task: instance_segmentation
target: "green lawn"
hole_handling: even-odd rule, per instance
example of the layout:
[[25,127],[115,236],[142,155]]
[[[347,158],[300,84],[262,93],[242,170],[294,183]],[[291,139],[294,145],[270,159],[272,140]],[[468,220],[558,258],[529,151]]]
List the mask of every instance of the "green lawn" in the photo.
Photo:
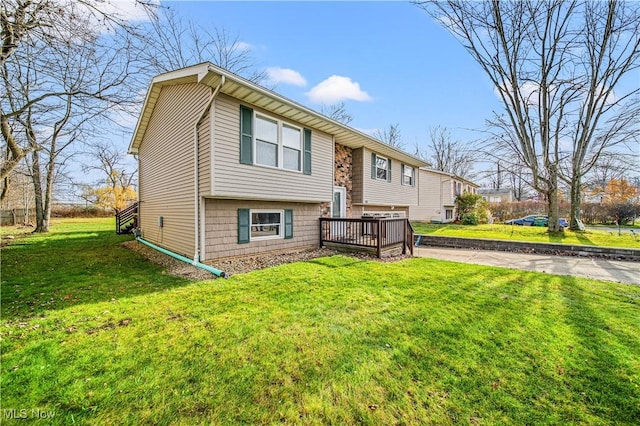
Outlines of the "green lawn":
[[613,247],[633,248],[640,249],[640,231],[635,235],[630,232],[623,232],[621,236],[616,232],[610,232],[602,230],[591,230],[575,232],[570,230],[554,233],[549,233],[546,227],[518,226],[498,224],[490,224],[471,226],[452,224],[429,224],[418,222],[411,222],[416,234],[426,234],[461,237],[507,240],[571,244],[593,245]]
[[637,424],[640,417],[640,287],[424,259],[382,263],[338,256],[297,263],[217,280],[190,282],[170,276],[117,244],[128,238],[112,234],[110,222],[56,226],[50,237],[26,237],[2,249],[1,381],[3,410],[37,409],[56,413],[46,424],[278,424]]

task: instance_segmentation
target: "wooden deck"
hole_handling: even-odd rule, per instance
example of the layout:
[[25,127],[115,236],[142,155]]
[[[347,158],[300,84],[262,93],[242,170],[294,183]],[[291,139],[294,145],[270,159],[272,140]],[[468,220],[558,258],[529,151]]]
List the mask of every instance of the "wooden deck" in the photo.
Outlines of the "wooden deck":
[[320,248],[328,243],[348,246],[353,249],[361,248],[375,251],[377,256],[381,257],[383,252],[389,248],[402,247],[402,254],[406,254],[408,248],[413,255],[413,230],[408,219],[393,218],[320,218]]

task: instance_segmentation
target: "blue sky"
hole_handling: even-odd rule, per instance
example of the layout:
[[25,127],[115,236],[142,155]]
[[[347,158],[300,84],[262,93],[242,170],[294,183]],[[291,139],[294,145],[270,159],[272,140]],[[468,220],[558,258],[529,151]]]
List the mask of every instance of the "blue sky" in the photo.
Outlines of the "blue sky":
[[[290,82],[280,81],[274,89],[282,95],[315,109],[321,106],[320,96],[328,104],[342,100],[354,118],[350,125],[365,132],[383,128],[398,122],[407,150],[411,151],[414,143],[427,144],[429,127],[438,125],[448,127],[456,138],[470,142],[480,135],[464,130],[481,128],[492,111],[500,107],[489,80],[461,45],[422,10],[406,2],[226,2],[210,1],[188,2],[166,2],[161,4],[175,9],[181,16],[207,26],[222,28],[237,34],[242,42],[246,43],[259,68],[269,68],[275,76],[279,68],[289,70]],[[343,99],[328,95],[343,94]]]

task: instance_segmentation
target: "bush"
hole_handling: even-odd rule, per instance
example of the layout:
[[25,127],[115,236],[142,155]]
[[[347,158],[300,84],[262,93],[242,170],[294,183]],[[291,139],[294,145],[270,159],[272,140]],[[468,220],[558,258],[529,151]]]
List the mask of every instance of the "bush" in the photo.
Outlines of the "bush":
[[473,212],[469,213],[465,213],[462,217],[461,222],[464,225],[478,225],[479,220],[477,214]]

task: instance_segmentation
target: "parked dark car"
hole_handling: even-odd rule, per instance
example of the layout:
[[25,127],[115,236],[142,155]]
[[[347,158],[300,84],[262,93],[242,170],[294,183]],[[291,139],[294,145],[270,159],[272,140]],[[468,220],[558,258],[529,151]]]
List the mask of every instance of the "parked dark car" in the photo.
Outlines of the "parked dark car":
[[536,220],[536,219],[540,220],[546,216],[538,215],[530,215],[521,218],[509,220],[504,222],[506,224],[511,225],[528,226],[532,226]]
[[[544,215],[530,215],[521,218],[509,220],[503,223],[510,225],[548,227],[548,216]],[[569,225],[568,221],[564,218],[559,218],[559,225],[563,228],[567,228]]]

